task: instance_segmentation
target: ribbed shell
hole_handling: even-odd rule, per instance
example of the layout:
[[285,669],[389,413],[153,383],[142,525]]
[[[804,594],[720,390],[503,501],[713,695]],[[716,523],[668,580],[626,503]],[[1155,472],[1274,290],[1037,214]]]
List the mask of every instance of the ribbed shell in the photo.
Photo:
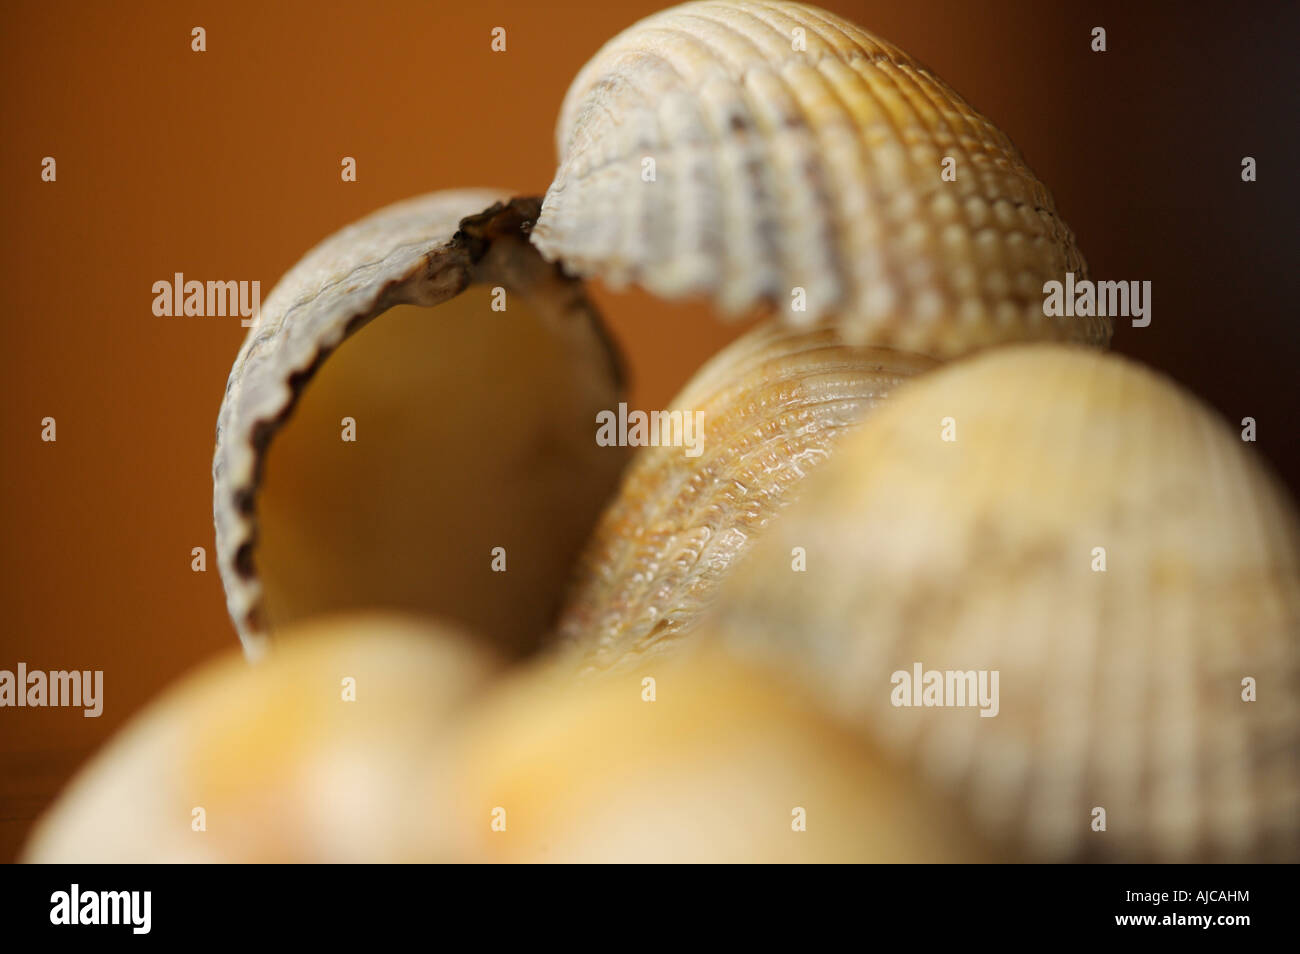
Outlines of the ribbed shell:
[[[1300,837],[1300,526],[1292,506],[1238,435],[1165,379],[1126,361],[1078,349],[1042,345],[993,351],[917,379],[848,439],[730,578],[711,623],[733,649],[804,677],[834,710],[915,764],[940,788],[960,795],[987,831],[1044,857],[1114,860],[1297,859]],[[973,709],[894,707],[891,674],[925,669],[1000,672],[1000,713],[985,719]],[[790,552],[796,545],[807,550],[807,572],[791,572]],[[1242,701],[1245,678],[1257,681],[1258,702]],[[1106,809],[1107,831],[1091,830],[1095,807]],[[955,426],[955,441],[942,440],[945,417]]]
[[823,463],[841,437],[907,378],[935,366],[932,359],[887,349],[852,347],[834,327],[799,331],[770,321],[739,339],[709,361],[670,405],[670,410],[702,415],[702,453],[691,458],[680,445],[640,447],[613,502],[606,509],[580,563],[577,581],[558,626],[561,639],[588,667],[603,668],[659,651],[689,630],[711,601],[720,582],[782,507],[797,497],[804,478]]
[[[1042,285],[1071,271],[1081,278],[1087,268],[1050,195],[1005,135],[933,74],[900,50],[837,16],[808,5],[772,2],[700,2],[671,8],[637,23],[606,44],[580,72],[566,95],[556,132],[560,165],[531,238],[547,257],[615,284],[634,282],[667,299],[704,293],[732,314],[769,301],[793,324],[834,313],[852,340],[945,357],[1003,340],[1064,339],[1103,344],[1110,338],[1109,318],[1045,318]],[[956,181],[941,178],[945,157],[955,159]],[[806,293],[806,311],[795,310],[794,288]],[[796,51],[796,31],[802,31],[806,49]],[[642,175],[654,160],[653,182]]]

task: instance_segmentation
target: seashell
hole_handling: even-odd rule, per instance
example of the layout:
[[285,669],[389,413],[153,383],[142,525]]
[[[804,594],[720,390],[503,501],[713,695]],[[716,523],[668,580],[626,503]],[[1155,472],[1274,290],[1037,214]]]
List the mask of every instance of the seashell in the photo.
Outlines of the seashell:
[[[765,302],[794,324],[833,315],[851,340],[945,358],[1001,341],[1050,339],[1105,344],[1110,337],[1110,319],[1045,317],[1042,285],[1069,272],[1086,275],[1086,265],[1051,196],[1004,134],[937,77],[899,49],[829,12],[796,3],[723,0],[680,5],[648,17],[609,41],[579,73],[565,97],[557,128],[558,168],[531,239],[547,258],[619,286],[632,281],[667,299],[704,294],[731,315]],[[944,179],[945,159],[955,159],[955,179]],[[796,288],[806,295],[805,309],[797,311]]]
[[581,287],[542,260],[525,240],[538,200],[497,202],[502,193],[472,190],[437,193],[389,206],[328,238],[290,270],[269,296],[235,363],[220,412],[213,472],[217,550],[230,613],[249,654],[260,653],[273,629],[319,614],[352,609],[391,609],[449,617],[485,635],[507,654],[528,650],[555,618],[568,570],[622,469],[622,452],[594,445],[592,423],[598,410],[616,404],[622,388],[619,361]]
[[[214,473],[218,555],[231,614],[249,653],[260,652],[273,629],[320,613],[387,607],[453,618],[513,655],[530,651],[554,624],[568,568],[617,481],[624,455],[591,441],[593,416],[616,405],[622,384],[617,358],[579,284],[560,269],[640,282],[666,298],[703,292],[732,313],[763,300],[790,304],[783,323],[804,332],[824,317],[847,346],[870,341],[893,351],[863,356],[857,403],[845,396],[826,408],[799,410],[799,401],[819,401],[820,377],[786,399],[754,387],[755,416],[729,411],[721,424],[756,428],[674,475],[660,452],[646,455],[592,542],[559,630],[567,641],[619,659],[627,641],[645,647],[687,628],[722,574],[830,442],[829,418],[846,423],[903,373],[986,344],[1044,337],[1106,343],[1109,320],[1043,316],[1042,281],[1086,268],[1048,195],[1003,134],[905,54],[823,11],[792,4],[715,2],[666,10],[617,36],[578,74],[560,117],[561,166],[544,203],[485,190],[439,193],[385,209],[329,238],[284,277],[236,360],[220,415]],[[500,285],[517,312],[493,315],[483,290]],[[648,150],[660,165],[654,183],[631,178]],[[786,433],[764,450],[750,443],[807,419],[812,432]],[[621,543],[614,536],[633,519],[651,535]],[[366,434],[350,444],[339,437],[346,421]],[[954,181],[941,175],[945,155],[961,164]],[[648,524],[644,498],[653,497],[662,523]],[[438,305],[441,322],[413,307]],[[763,459],[765,469],[725,473]]]
[[[1168,380],[1127,361],[1075,348],[1040,345],[993,350],[916,379],[847,439],[730,578],[700,637],[804,679],[833,712],[924,773],[936,789],[959,798],[985,831],[1005,845],[1047,860],[1297,860],[1300,836],[1300,520],[1285,494],[1233,433]],[[972,708],[908,707],[902,693],[919,662],[926,671],[999,673],[998,714],[981,718]],[[792,572],[790,554],[795,546],[807,549],[807,572]],[[1094,830],[1096,808],[1104,809],[1106,829]],[[1259,701],[1245,700],[1252,680]]]
[[[918,788],[915,779],[815,711],[808,700],[753,670],[719,657],[698,658],[574,684],[570,675],[539,667],[502,685],[474,711],[450,758],[462,787],[457,803],[471,837],[465,847],[471,860],[503,862],[677,862],[970,861],[996,858],[953,808]],[[447,784],[439,766],[426,789],[443,793]]]
[[692,458],[685,447],[664,445],[639,448],[613,501],[607,506],[584,553],[557,629],[558,638],[588,669],[626,664],[663,650],[690,630],[731,568],[784,506],[797,496],[802,481],[830,455],[837,442],[904,380],[935,365],[934,359],[887,349],[849,347],[838,328],[792,329],[771,320],[737,340],[709,361],[671,404],[669,412],[700,416],[699,455]]
[[[26,861],[44,863],[409,861],[452,852],[451,842],[411,841],[426,809],[417,786],[445,722],[481,687],[498,663],[456,629],[391,614],[337,616],[288,630],[267,659],[252,667],[236,653],[227,653],[181,681],[134,718],[78,775],[38,824],[24,852]],[[355,702],[344,701],[344,678],[354,679]]]
[[[217,547],[229,607],[249,657],[290,635],[258,670],[223,663],[190,680],[146,713],[82,774],[41,827],[28,851],[34,860],[239,860],[682,861],[1297,860],[1300,843],[1300,519],[1268,474],[1203,407],[1154,374],[1074,345],[1107,345],[1110,319],[1045,316],[1042,286],[1087,267],[1048,192],[1003,133],[908,55],[834,15],[794,3],[711,0],[659,12],[611,40],[575,78],[556,127],[561,166],[543,201],[486,190],[437,193],[386,208],[326,239],[283,278],[239,353],[221,410],[213,472]],[[669,408],[705,419],[700,456],[672,444],[642,448],[619,484],[624,454],[595,440],[592,425],[622,397],[620,361],[574,274],[642,286],[666,300],[701,295],[728,316],[763,308],[767,321],[712,359]],[[997,675],[997,696],[980,704],[901,705],[900,688],[927,672]],[[461,645],[460,625],[515,658],[557,635],[555,655],[464,704],[497,663]],[[332,694],[342,671],[383,694],[381,705],[342,711]],[[197,840],[187,826],[192,805],[206,802],[224,827]],[[322,615],[361,609],[414,613],[317,622]],[[593,527],[561,611],[565,577]]]
[[[582,681],[550,665],[534,665],[492,688],[488,683],[499,663],[462,632],[418,617],[350,613],[288,628],[277,636],[272,654],[254,667],[231,652],[186,678],[129,723],[77,776],[36,828],[23,860],[40,863],[159,862],[319,863],[325,862],[690,860],[694,861],[985,860],[996,857],[953,809],[793,691],[722,655],[706,655],[656,667],[657,697],[647,703],[642,673]],[[356,701],[343,699],[344,680],[351,677]]]

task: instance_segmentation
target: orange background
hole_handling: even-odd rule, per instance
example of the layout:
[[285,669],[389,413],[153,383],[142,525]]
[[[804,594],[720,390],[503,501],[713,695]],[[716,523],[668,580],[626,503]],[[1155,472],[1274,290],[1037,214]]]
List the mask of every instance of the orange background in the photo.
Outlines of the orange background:
[[[32,819],[89,752],[179,673],[235,643],[214,562],[210,471],[215,421],[229,368],[244,333],[237,318],[157,318],[152,313],[152,283],[180,271],[195,279],[260,279],[264,293],[309,246],[346,223],[402,197],[442,188],[488,185],[541,195],[554,172],[553,126],[567,83],[604,40],[661,5],[653,2],[258,2],[8,3],[0,16],[4,208],[1,298],[5,324],[0,431],[4,456],[2,669],[103,669],[107,704],[99,720],[72,709],[0,709],[0,860],[13,858]],[[1249,414],[1259,421],[1259,449],[1294,488],[1300,484],[1296,246],[1299,89],[1291,43],[1300,32],[1300,5],[1271,3],[1135,10],[1120,2],[1086,10],[1036,2],[825,1],[823,5],[890,39],[925,62],[1009,133],[1050,188],[1098,278],[1152,280],[1153,322],[1145,331],[1119,326],[1114,348],[1156,365],[1206,398],[1233,422]],[[718,324],[702,306],[668,307],[642,294],[616,294],[594,291],[632,366],[632,407],[662,407],[700,362],[740,330]],[[340,159],[357,157],[359,182],[340,182]],[[1239,181],[1243,155],[1258,159],[1259,182]],[[1091,27],[1107,28],[1109,52],[1089,51]],[[193,546],[208,548],[208,573],[190,571]],[[206,27],[208,52],[190,52],[190,29]],[[58,443],[41,443],[40,420],[57,418]],[[40,181],[41,158],[57,158],[58,182]],[[507,28],[508,52],[489,51],[494,26]]]

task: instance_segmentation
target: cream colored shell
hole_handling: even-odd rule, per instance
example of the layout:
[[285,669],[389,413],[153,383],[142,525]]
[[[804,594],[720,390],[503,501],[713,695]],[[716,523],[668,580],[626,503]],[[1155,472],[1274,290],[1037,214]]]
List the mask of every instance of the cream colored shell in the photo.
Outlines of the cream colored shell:
[[[833,314],[851,340],[946,357],[988,344],[1025,339],[1065,339],[1104,344],[1110,336],[1109,318],[1045,318],[1042,284],[1087,268],[1050,195],[1005,135],[935,75],[899,49],[829,12],[796,3],[727,1],[683,4],[648,17],[609,41],[578,74],[566,95],[557,128],[560,165],[531,238],[543,254],[580,273],[618,284],[634,282],[667,299],[706,294],[729,314],[767,301],[795,324]],[[942,177],[946,159],[954,160],[955,181]],[[803,289],[807,308],[798,311],[795,289]]]
[[[1170,382],[1126,360],[1056,345],[994,350],[915,380],[848,439],[730,578],[712,620],[704,625],[737,651],[804,678],[835,712],[923,770],[937,789],[959,795],[987,832],[1044,858],[1114,860],[1295,859],[1300,848],[1300,523],[1290,502],[1238,436]],[[995,717],[980,717],[974,708],[894,706],[892,675],[923,670],[1000,672],[1000,707]],[[791,570],[794,547],[807,549],[807,571]],[[1092,830],[1096,807],[1106,810],[1106,831]],[[1252,683],[1258,701],[1243,701]]]
[[[516,534],[545,543],[484,590],[519,632],[486,634],[512,653],[533,648],[579,539],[622,464],[617,449],[595,447],[593,412],[618,406],[620,365],[573,273],[643,286],[666,300],[703,295],[729,316],[762,307],[779,313],[705,366],[670,409],[705,414],[703,454],[692,459],[677,445],[641,450],[589,543],[557,627],[566,656],[525,673],[462,714],[458,679],[476,685],[491,663],[441,658],[438,634],[320,633],[252,675],[232,666],[190,683],[129,730],[65,797],[28,851],[35,860],[130,857],[143,844],[159,857],[570,860],[949,860],[1017,856],[1054,860],[1296,860],[1300,851],[1300,522],[1285,496],[1235,435],[1169,382],[1128,362],[1053,343],[994,349],[932,372],[933,365],[990,346],[1037,340],[1106,345],[1110,319],[1044,316],[1043,283],[1087,268],[1049,193],[1002,132],[909,55],[830,13],[790,2],[710,0],[656,13],[608,42],[573,81],[556,127],[561,166],[543,202],[483,189],[426,196],[384,209],[325,240],[283,278],[239,353],[220,412],[214,478],[217,551],[229,609],[250,656],[269,645],[264,529],[323,519],[351,491],[352,471],[334,470],[336,496],[259,524],[258,495],[268,447],[323,361],[373,317],[401,305],[441,305],[471,285],[503,286],[534,309],[531,331],[478,366],[439,347],[381,352],[484,387],[429,409],[460,424],[411,450],[434,467],[467,467],[469,492],[440,495],[407,480],[423,513],[414,547],[396,561],[420,574],[441,513],[479,514],[521,499]],[[923,669],[998,674],[998,709],[895,706],[895,674]],[[389,703],[354,726],[309,693],[340,661],[391,688]],[[315,596],[390,573],[346,546],[328,548],[330,576],[306,563],[305,612],[337,608]],[[336,818],[308,785],[323,755],[364,769],[381,787],[332,788],[356,797]],[[194,843],[171,815],[203,788],[238,825],[235,837]],[[491,376],[527,373],[530,392],[562,395],[507,428],[491,403]],[[803,783],[833,826],[799,842],[786,816]],[[745,667],[757,662],[802,684],[797,693]],[[508,834],[487,827],[497,807],[514,819]],[[513,493],[543,458],[550,477]],[[645,701],[643,675],[660,680],[661,701]],[[276,551],[283,567],[300,541],[288,533]],[[157,836],[140,807],[169,826]],[[574,681],[577,668],[615,671]],[[538,372],[542,350],[564,354]],[[296,711],[267,708],[281,694]],[[476,437],[501,432],[490,452]]]

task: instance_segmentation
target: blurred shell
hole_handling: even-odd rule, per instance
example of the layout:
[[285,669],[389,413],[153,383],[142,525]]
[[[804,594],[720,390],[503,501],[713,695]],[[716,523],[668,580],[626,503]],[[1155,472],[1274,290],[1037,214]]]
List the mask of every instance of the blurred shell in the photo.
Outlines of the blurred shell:
[[[353,615],[293,628],[277,639],[266,659],[252,665],[230,653],[179,683],[135,718],[86,766],[37,825],[22,860],[40,863],[315,863],[541,861],[981,861],[993,857],[953,807],[919,790],[913,777],[819,714],[801,696],[724,657],[696,658],[648,671],[656,678],[656,701],[643,701],[642,672],[575,683],[570,673],[537,665],[484,693],[496,663],[455,630],[391,616]],[[355,679],[355,702],[341,698],[346,677]],[[205,831],[191,828],[196,807],[204,808]],[[804,811],[806,832],[792,829],[796,808]],[[505,830],[491,827],[502,811]]]
[[[454,851],[450,841],[411,840],[428,805],[413,796],[445,722],[497,667],[494,660],[454,630],[392,615],[360,615],[335,618],[296,629],[279,639],[269,657],[254,665],[230,652],[184,679],[132,719],[79,774],[39,823],[25,851],[25,861],[67,863],[138,862],[325,862],[398,861],[435,858]],[[205,809],[206,831],[191,830],[194,808]],[[355,702],[342,700],[344,678],[355,679]]]
[[[478,709],[452,757],[465,790],[459,808],[473,837],[465,849],[474,860],[518,862],[792,862],[853,861],[903,862],[988,860],[992,857],[957,811],[919,790],[912,776],[891,765],[860,740],[817,714],[806,699],[765,679],[762,674],[719,658],[697,658],[677,664],[585,680],[579,685],[553,671],[535,670],[506,684]],[[804,809],[807,830],[794,831],[795,809]],[[654,678],[655,701],[645,701],[646,677]],[[494,813],[506,823],[503,832],[491,829]],[[431,792],[446,788],[435,772]]]
[[[392,205],[331,236],[291,269],[268,297],[234,364],[219,417],[213,473],[217,549],[229,610],[248,652],[260,652],[273,628],[323,612],[377,607],[448,616],[486,635],[509,653],[529,649],[555,617],[567,572],[623,466],[620,450],[595,447],[592,424],[597,410],[615,405],[622,387],[618,360],[580,286],[540,259],[525,240],[538,200],[516,200],[479,214],[503,194],[472,190],[434,194]],[[270,453],[267,508],[258,501],[268,447],[300,403],[302,411]],[[432,313],[395,306],[434,306],[455,298],[471,284],[484,288]],[[486,289],[506,288],[506,311],[492,312]],[[356,443],[341,441],[341,414],[356,421]],[[508,573],[492,572],[492,550],[505,548]],[[330,360],[344,340],[390,309]]]
[[[736,651],[805,678],[827,705],[893,751],[907,754],[939,789],[959,795],[988,831],[1047,859],[1158,860],[1212,859],[1297,860],[1300,814],[1300,526],[1288,499],[1235,434],[1167,380],[1126,361],[1077,349],[1043,345],[993,351],[918,379],[850,437],[729,581],[709,628]],[[983,719],[970,709],[892,707],[890,676],[920,663],[928,670],[999,671],[1000,713]],[[807,548],[807,572],[791,572],[790,551]],[[1107,810],[1107,832],[1089,830],[1097,806]],[[1258,681],[1258,702],[1242,701],[1244,678]],[[956,441],[941,440],[944,417],[954,422]],[[1097,546],[1105,548],[1106,572],[1094,572]]]
[[559,637],[588,667],[604,668],[662,650],[691,628],[725,576],[782,507],[798,495],[803,479],[828,457],[837,441],[906,378],[934,366],[934,360],[887,349],[850,347],[833,327],[799,331],[768,322],[734,342],[708,362],[671,404],[669,410],[702,415],[701,453],[691,458],[682,446],[642,446],[634,457],[616,497],[603,514],[580,562],[576,581],[560,620]]
[[[789,323],[806,323],[833,313],[852,341],[947,357],[987,344],[1024,339],[1066,339],[1101,344],[1110,338],[1107,318],[1044,317],[1042,284],[1070,271],[1083,278],[1087,268],[1049,193],[1004,134],[934,75],[903,52],[829,12],[791,2],[702,2],[674,7],[643,20],[609,41],[579,73],[565,98],[556,133],[560,165],[531,238],[548,258],[618,285],[632,281],[667,299],[705,293],[730,314],[764,302],[776,305]],[[792,311],[792,288],[806,291],[807,311]],[[945,157],[956,159],[956,181],[940,178]],[[655,161],[654,181],[642,181],[644,159]],[[795,30],[803,31],[807,50],[794,50]]]

